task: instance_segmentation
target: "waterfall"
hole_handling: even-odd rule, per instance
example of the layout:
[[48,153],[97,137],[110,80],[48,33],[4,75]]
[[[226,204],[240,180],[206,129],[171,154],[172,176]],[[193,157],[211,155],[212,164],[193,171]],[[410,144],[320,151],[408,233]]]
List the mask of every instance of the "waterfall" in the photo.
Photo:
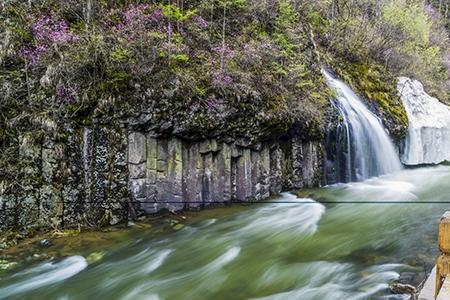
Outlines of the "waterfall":
[[333,132],[328,133],[327,144],[327,169],[334,173],[334,182],[362,181],[368,178],[385,174],[400,170],[402,168],[398,157],[398,153],[381,122],[379,118],[371,112],[368,109],[354,92],[343,82],[335,78],[327,70],[321,70],[327,80],[328,84],[337,94],[334,104],[339,114],[339,121],[337,126]]
[[425,92],[423,86],[419,81],[410,79],[405,77],[400,77],[397,87],[409,119],[409,128],[408,135],[404,143],[401,156],[402,162],[407,165],[434,164],[440,163],[444,161],[450,161],[450,108],[442,103],[437,99],[432,97]]

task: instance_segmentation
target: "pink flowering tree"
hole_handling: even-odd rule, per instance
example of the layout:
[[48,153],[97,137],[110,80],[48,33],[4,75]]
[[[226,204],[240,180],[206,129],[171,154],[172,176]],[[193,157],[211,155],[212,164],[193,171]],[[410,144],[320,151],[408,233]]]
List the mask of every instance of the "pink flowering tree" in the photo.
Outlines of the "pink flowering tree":
[[75,41],[79,38],[75,34],[71,33],[65,20],[60,19],[51,14],[49,15],[41,16],[35,21],[32,27],[32,36],[34,40],[33,44],[22,48],[21,51],[22,56],[28,61],[30,65],[34,66],[38,64],[44,56],[50,52],[52,48],[54,49],[56,45],[61,45]]

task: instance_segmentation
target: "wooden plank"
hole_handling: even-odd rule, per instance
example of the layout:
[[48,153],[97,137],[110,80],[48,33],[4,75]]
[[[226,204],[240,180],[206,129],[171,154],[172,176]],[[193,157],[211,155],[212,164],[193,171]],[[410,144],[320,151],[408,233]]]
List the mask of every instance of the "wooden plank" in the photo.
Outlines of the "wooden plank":
[[450,254],[450,211],[448,211],[444,213],[444,214],[440,219],[439,223],[438,236],[438,240],[439,248],[441,252],[446,254]]
[[449,300],[450,298],[450,277],[446,277],[442,286],[439,292],[438,296],[436,300]]
[[434,295],[435,297],[435,291],[436,271],[436,265],[432,270],[423,287],[419,295],[418,300],[435,300]]

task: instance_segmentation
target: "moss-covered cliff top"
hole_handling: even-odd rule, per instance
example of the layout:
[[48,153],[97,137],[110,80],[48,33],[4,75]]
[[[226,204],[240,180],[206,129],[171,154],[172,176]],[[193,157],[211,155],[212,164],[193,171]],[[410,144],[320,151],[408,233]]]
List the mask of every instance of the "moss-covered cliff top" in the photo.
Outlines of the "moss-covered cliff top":
[[405,75],[421,80],[429,92],[444,101],[448,98],[446,58],[448,54],[448,34],[444,28],[443,7],[417,0],[360,1],[290,0],[259,1],[255,0],[218,0],[170,1],[144,0],[100,1],[48,0],[24,1],[10,0],[3,2],[0,14],[0,65],[0,134],[5,137],[20,129],[52,130],[57,132],[66,122],[89,124],[94,120],[107,123],[114,119],[159,134],[173,134],[190,139],[218,136],[232,139],[243,138],[254,142],[294,130],[309,139],[321,138],[325,125],[330,93],[320,73],[320,64],[330,64],[341,77],[354,87],[380,115],[396,138],[405,134],[406,116],[395,91],[395,76]]
[[2,122],[29,125],[38,113],[42,119],[54,119],[58,124],[68,119],[81,123],[90,122],[93,117],[107,122],[108,118],[128,120],[133,124],[158,133],[176,134],[189,138],[224,135],[234,138],[241,137],[257,140],[295,127],[306,136],[315,136],[323,122],[324,108],[327,104],[327,90],[320,73],[309,35],[309,20],[296,5],[287,0],[267,2],[238,0],[214,1],[60,1],[32,1],[9,1],[1,13],[3,42],[0,58],[3,68],[1,76],[4,99],[1,107],[4,112]]

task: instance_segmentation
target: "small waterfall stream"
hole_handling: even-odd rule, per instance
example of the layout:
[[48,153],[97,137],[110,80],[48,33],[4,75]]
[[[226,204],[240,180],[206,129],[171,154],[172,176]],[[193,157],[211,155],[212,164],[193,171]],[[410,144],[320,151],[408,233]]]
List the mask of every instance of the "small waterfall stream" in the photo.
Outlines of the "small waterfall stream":
[[329,86],[335,90],[337,94],[335,105],[340,115],[339,123],[333,135],[333,139],[329,139],[327,143],[334,143],[334,147],[326,147],[333,150],[334,154],[334,158],[328,162],[328,168],[333,169],[334,177],[335,182],[340,182],[361,181],[373,177],[401,170],[401,164],[396,150],[392,142],[382,124],[379,118],[369,111],[356,94],[343,82],[335,78],[327,70],[321,70],[327,80]]

